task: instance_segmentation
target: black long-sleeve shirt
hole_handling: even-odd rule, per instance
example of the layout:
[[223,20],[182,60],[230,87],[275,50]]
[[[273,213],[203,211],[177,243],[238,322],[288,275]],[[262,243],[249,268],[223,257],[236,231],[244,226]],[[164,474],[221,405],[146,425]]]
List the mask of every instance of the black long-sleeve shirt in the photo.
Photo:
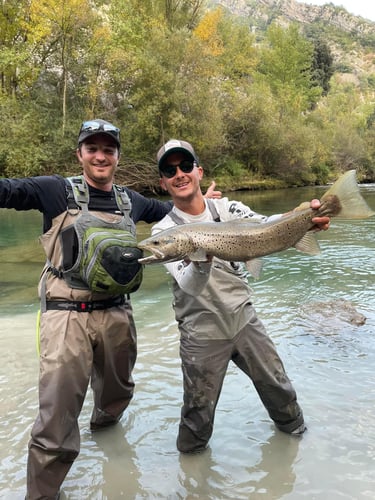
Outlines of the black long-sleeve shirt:
[[[0,179],[0,208],[12,208],[18,210],[39,210],[43,215],[43,232],[48,231],[52,224],[53,219],[67,210],[67,185],[64,177],[58,175],[42,176],[17,179]],[[149,223],[160,221],[172,208],[172,203],[147,198],[136,192],[125,187],[132,204],[131,217],[135,223],[142,221]],[[94,188],[89,185],[89,210],[108,212],[114,213],[119,211],[113,191],[105,191]]]

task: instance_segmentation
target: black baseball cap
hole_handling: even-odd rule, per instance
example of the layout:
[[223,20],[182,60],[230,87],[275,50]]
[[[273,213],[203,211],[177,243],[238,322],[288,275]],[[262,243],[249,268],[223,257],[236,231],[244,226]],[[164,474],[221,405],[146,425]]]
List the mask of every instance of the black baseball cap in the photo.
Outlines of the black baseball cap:
[[115,141],[118,148],[120,149],[121,146],[120,141],[120,129],[109,122],[101,119],[95,119],[83,122],[81,126],[78,138],[78,145],[79,145],[90,137],[100,133],[106,135],[111,138]]

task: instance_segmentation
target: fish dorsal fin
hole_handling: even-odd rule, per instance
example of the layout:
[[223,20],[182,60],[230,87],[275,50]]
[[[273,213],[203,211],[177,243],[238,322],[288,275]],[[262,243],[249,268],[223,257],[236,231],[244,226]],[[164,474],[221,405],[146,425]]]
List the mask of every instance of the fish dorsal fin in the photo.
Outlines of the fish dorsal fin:
[[320,253],[320,247],[315,235],[313,232],[307,232],[294,246],[297,250],[310,255],[316,255]]

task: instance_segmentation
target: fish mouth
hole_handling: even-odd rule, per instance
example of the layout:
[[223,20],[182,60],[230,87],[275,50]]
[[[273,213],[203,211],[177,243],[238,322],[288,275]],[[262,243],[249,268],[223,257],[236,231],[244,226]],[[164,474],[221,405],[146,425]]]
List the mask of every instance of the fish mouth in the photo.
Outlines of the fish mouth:
[[145,248],[147,251],[151,252],[151,255],[138,259],[138,262],[142,264],[147,264],[152,263],[161,262],[165,260],[165,254],[159,250],[158,249],[154,249],[150,250]]
[[153,255],[150,256],[144,257],[140,259],[138,259],[138,263],[143,264],[147,264],[158,263],[162,261]]

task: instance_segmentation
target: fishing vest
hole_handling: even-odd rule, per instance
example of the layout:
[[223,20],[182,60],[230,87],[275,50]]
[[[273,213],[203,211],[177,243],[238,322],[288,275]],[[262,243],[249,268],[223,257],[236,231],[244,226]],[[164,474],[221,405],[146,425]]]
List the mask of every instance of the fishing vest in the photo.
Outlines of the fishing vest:
[[55,276],[63,279],[72,289],[81,289],[111,295],[132,293],[138,289],[142,281],[143,267],[137,260],[143,256],[142,251],[136,247],[135,225],[130,216],[131,202],[125,190],[117,185],[112,186],[118,208],[122,215],[114,220],[97,216],[88,210],[89,198],[89,189],[83,176],[67,177],[68,207],[68,214],[71,209],[78,208],[73,219],[73,223],[62,226],[59,235],[62,254],[61,262],[58,267],[50,261],[49,268]]

